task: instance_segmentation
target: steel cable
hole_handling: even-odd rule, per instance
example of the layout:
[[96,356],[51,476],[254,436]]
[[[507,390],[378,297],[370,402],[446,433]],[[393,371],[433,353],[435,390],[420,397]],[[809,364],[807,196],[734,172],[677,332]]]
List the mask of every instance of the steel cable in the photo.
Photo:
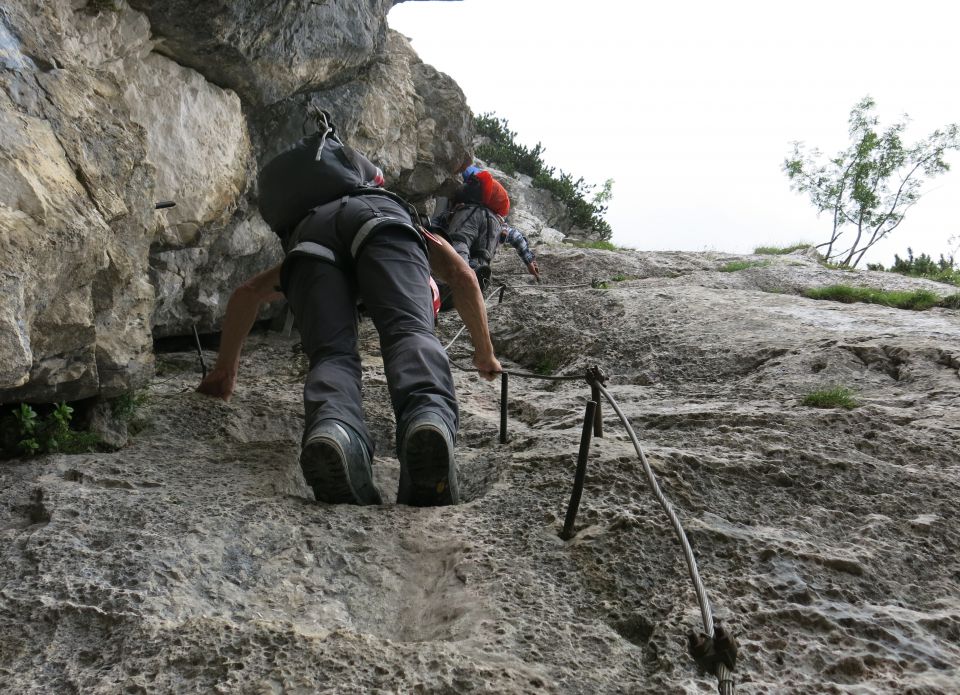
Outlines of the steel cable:
[[[591,382],[606,399],[618,416],[627,431],[642,464],[652,493],[666,513],[681,544],[688,570],[698,601],[705,634],[712,639],[715,633],[713,613],[698,568],[696,560],[686,534],[672,505],[661,490],[655,475],[641,447],[635,431],[615,400],[608,390],[598,382]],[[718,691],[720,695],[735,695],[735,685],[732,672],[723,662],[717,662],[716,667],[716,676],[718,680]],[[503,370],[503,373],[521,378],[555,381],[569,381],[585,379],[583,375],[563,375],[553,376]],[[459,370],[467,372],[479,372],[479,370],[463,367],[448,356],[450,363]],[[485,304],[498,291],[515,288],[502,284],[495,289],[485,300]],[[448,351],[467,326],[463,326],[444,349]],[[589,287],[593,285],[569,285],[560,287]],[[549,287],[536,285],[530,287]]]
[[[628,433],[645,471],[651,491],[666,513],[682,546],[689,574],[692,581],[700,609],[705,634],[712,639],[715,633],[713,616],[709,600],[699,573],[695,556],[675,510],[660,488],[655,475],[640,445],[635,432],[628,420],[611,394],[602,384],[596,383],[597,387],[617,414]],[[734,683],[731,671],[724,663],[717,663],[718,692],[722,695],[734,695]]]
[[660,488],[654,473],[640,445],[635,432],[614,398],[602,384],[598,384],[599,391],[603,394],[620,419],[627,431],[643,466],[652,492],[670,519],[672,526],[682,545],[689,573],[694,585],[706,634],[710,637],[714,636],[713,618],[710,604],[698,572],[697,564],[691,547],[674,509]]

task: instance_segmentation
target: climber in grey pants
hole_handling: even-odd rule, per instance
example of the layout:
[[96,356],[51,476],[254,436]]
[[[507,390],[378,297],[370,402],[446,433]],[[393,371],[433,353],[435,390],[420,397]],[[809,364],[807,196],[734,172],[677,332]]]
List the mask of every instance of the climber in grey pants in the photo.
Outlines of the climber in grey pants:
[[304,401],[308,424],[321,419],[340,419],[359,433],[369,451],[373,451],[373,442],[364,422],[361,404],[361,366],[357,348],[357,323],[356,300],[358,291],[379,335],[384,368],[397,421],[397,442],[401,441],[407,425],[418,415],[428,410],[439,414],[453,434],[458,430],[458,409],[448,358],[433,330],[434,319],[429,284],[429,268],[422,241],[405,228],[388,227],[378,231],[365,246],[351,273],[329,263],[300,258],[290,266],[286,291],[300,331],[303,348],[311,363],[304,389]]
[[458,409],[447,355],[433,332],[433,312],[429,276],[431,271],[449,284],[460,302],[457,307],[468,328],[475,348],[473,361],[481,375],[490,380],[501,370],[490,341],[482,295],[473,272],[448,243],[414,225],[406,210],[389,196],[372,193],[340,199],[317,208],[295,229],[281,273],[281,284],[295,316],[311,366],[304,389],[305,427],[301,466],[319,501],[369,504],[381,502],[369,469],[374,445],[363,418],[361,399],[361,367],[357,347],[356,299],[361,298],[379,333],[386,377],[397,422],[397,448],[402,470],[397,502],[419,506],[457,503],[459,498],[452,444],[458,428]]

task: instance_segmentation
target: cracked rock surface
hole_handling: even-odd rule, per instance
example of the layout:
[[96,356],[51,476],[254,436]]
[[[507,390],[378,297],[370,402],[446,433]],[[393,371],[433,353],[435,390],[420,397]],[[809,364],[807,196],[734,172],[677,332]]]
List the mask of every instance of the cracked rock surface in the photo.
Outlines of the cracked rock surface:
[[[199,376],[195,353],[164,353],[133,422],[133,443],[114,453],[46,457],[0,464],[0,692],[487,693],[716,693],[714,678],[698,673],[685,653],[685,632],[701,629],[696,599],[668,520],[651,495],[633,446],[611,407],[603,405],[604,438],[594,440],[574,539],[559,539],[573,476],[588,385],[511,378],[508,443],[498,444],[500,386],[455,370],[462,413],[458,449],[464,503],[450,508],[414,509],[393,504],[400,468],[393,454],[393,423],[374,330],[368,320],[361,327],[367,418],[378,441],[374,473],[388,503],[364,508],[316,504],[297,465],[304,363],[293,338],[258,333],[247,344],[237,396],[228,404],[193,393]],[[718,272],[734,256],[719,254],[608,252],[542,246],[543,287],[530,286],[513,254],[499,254],[494,277],[508,282],[504,303],[489,309],[495,343],[506,368],[578,374],[597,363],[689,534],[714,612],[739,640],[738,693],[954,693],[960,680],[960,453],[960,313],[943,309],[919,312],[809,300],[794,289],[844,282],[877,286],[951,288],[886,274],[830,271],[799,254],[735,273]],[[801,406],[804,394],[833,384],[852,388],[862,405],[852,411]],[[445,342],[460,327],[452,314],[443,314],[439,330]],[[455,361],[470,363],[463,340],[450,349]],[[587,288],[592,278],[606,278],[608,289]]]
[[[330,109],[345,139],[369,155],[385,172],[390,186],[406,196],[425,202],[464,162],[473,132],[473,118],[461,90],[449,77],[422,63],[406,39],[387,27],[388,0],[272,1],[16,0],[0,7],[0,404],[115,397],[145,385],[153,373],[152,339],[218,331],[228,297],[237,285],[281,260],[280,244],[257,211],[256,174],[261,164],[302,137],[308,104]],[[177,205],[154,211],[157,201],[172,201]]]

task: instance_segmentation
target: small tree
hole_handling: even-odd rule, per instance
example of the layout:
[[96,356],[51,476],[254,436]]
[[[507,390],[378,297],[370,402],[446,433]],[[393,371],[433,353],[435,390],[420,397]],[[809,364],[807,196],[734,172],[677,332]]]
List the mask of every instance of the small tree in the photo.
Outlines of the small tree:
[[[907,147],[900,138],[906,126],[907,117],[880,133],[878,127],[878,118],[872,113],[876,103],[868,96],[852,108],[849,119],[850,146],[824,163],[817,149],[806,151],[802,142],[795,142],[792,156],[785,159],[783,168],[790,180],[792,189],[808,194],[818,212],[831,212],[833,224],[830,240],[817,246],[826,248],[825,259],[847,267],[856,267],[867,250],[899,226],[907,210],[921,198],[924,181],[950,170],[944,158],[946,151],[960,149],[960,135],[957,124],[952,124]],[[853,228],[852,236],[839,241],[849,227]]]

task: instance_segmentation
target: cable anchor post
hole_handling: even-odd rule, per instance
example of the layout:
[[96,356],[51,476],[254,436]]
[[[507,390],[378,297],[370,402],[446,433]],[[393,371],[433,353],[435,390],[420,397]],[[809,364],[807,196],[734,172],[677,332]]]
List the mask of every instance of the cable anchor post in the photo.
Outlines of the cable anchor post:
[[593,401],[587,401],[574,484],[560,537],[564,540],[569,540],[575,535],[574,528],[575,521],[582,495],[584,485],[591,438],[592,425],[597,402]]
[[508,409],[508,379],[509,375],[505,370],[501,374],[501,387],[500,410],[500,426],[499,441],[501,445],[507,443]]
[[688,647],[690,655],[701,669],[716,676],[718,680],[718,692],[722,695],[732,694],[734,685],[732,672],[735,667],[738,649],[735,638],[726,629],[722,627],[719,621],[715,621],[713,635],[709,636],[703,633],[696,634],[692,632],[688,634]]
[[593,428],[593,435],[598,438],[603,438],[602,409],[599,385],[606,383],[606,375],[600,367],[595,365],[589,368],[586,373],[585,378],[588,383],[591,387],[591,400],[597,404],[594,417]]

